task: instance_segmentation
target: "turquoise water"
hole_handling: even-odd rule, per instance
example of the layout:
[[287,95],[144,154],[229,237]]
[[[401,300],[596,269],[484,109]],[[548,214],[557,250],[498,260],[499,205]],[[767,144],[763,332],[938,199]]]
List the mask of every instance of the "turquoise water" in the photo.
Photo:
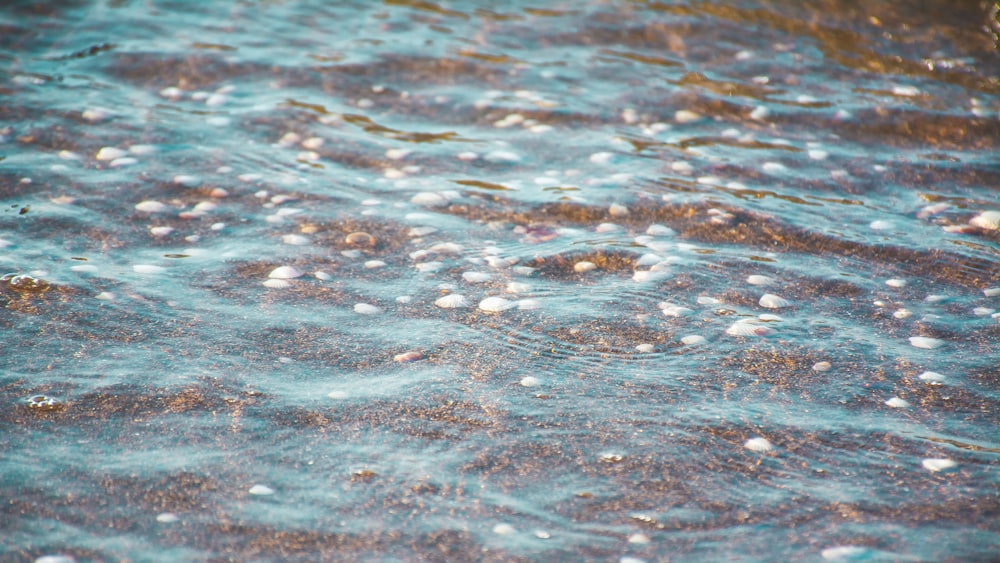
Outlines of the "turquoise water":
[[996,10],[977,2],[751,2],[370,2],[27,2],[0,8],[0,274],[0,437],[0,561],[579,560],[989,560],[1000,546],[1000,165],[1000,86]]

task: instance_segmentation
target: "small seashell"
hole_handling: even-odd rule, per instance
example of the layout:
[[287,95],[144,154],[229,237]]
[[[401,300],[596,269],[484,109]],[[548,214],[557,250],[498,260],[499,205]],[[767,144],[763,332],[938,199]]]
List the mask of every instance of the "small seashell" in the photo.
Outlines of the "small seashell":
[[948,472],[957,468],[957,463],[950,459],[944,458],[929,458],[922,461],[922,466],[926,469],[932,472]]
[[423,354],[417,351],[408,351],[403,353],[395,355],[393,360],[398,363],[407,363],[423,359]]
[[462,275],[464,281],[468,283],[483,283],[488,281],[493,278],[492,274],[481,272],[464,272]]
[[439,298],[434,302],[435,306],[442,308],[462,308],[470,306],[465,296],[458,294],[449,294]]
[[609,208],[609,214],[614,217],[621,217],[629,215],[629,211],[627,207],[623,205],[619,204],[612,204]]
[[114,147],[103,147],[96,153],[95,158],[101,161],[110,161],[125,157],[129,153],[125,150]]
[[884,402],[884,404],[890,407],[895,408],[906,408],[910,406],[909,402],[903,399],[896,397],[892,397]]
[[693,309],[665,302],[658,305],[664,315],[670,317],[681,317],[690,315],[694,313]]
[[146,200],[135,205],[136,210],[148,213],[160,213],[168,211],[172,208],[160,202],[151,200]]
[[635,346],[635,351],[642,353],[650,353],[654,352],[655,348],[652,344],[645,343]]
[[769,276],[761,275],[749,275],[746,280],[750,285],[764,286],[772,284],[775,280]]
[[588,261],[580,261],[574,264],[574,271],[580,273],[588,272],[596,269],[598,267],[595,263]]
[[827,361],[821,361],[816,363],[812,366],[812,370],[818,372],[822,372],[829,371],[832,367],[831,363]]
[[654,224],[649,226],[646,231],[646,235],[657,236],[672,236],[676,235],[676,231],[670,228],[663,225],[658,224]]
[[381,313],[382,309],[374,305],[366,303],[356,303],[353,308],[356,313],[366,315],[373,315]]
[[519,384],[524,387],[538,387],[541,383],[539,379],[535,377],[531,376],[526,376],[520,380]]
[[271,289],[285,289],[293,286],[293,283],[291,281],[284,279],[269,279],[265,281],[264,280],[263,285]]
[[345,237],[345,241],[348,245],[373,247],[376,243],[375,237],[368,233],[358,231],[360,232],[352,232]]
[[500,312],[508,310],[517,306],[517,303],[508,300],[501,297],[488,297],[480,302],[478,307],[481,310],[489,312]]
[[440,207],[448,204],[450,200],[446,196],[435,192],[420,192],[413,196],[410,201],[415,204],[427,207]]
[[694,346],[703,344],[707,343],[707,339],[700,335],[689,335],[681,338],[681,343],[688,346]]
[[768,293],[762,296],[759,301],[759,305],[768,308],[782,308],[790,306],[791,302],[777,295]]
[[890,279],[885,282],[887,286],[895,288],[900,288],[905,287],[907,283],[906,280],[900,279]]
[[744,444],[745,448],[755,452],[767,452],[773,450],[774,448],[773,444],[767,439],[760,437],[756,437],[747,440]]
[[534,299],[521,299],[516,302],[518,310],[535,310],[541,308],[541,304],[538,300]]
[[942,374],[935,372],[930,371],[926,371],[918,376],[919,379],[933,384],[941,384],[946,381],[946,377]]
[[773,329],[755,324],[749,320],[742,320],[734,323],[725,330],[726,334],[733,336],[766,336],[774,333]]
[[916,336],[909,338],[910,344],[914,347],[926,349],[934,349],[942,346],[945,342],[939,339],[928,337]]
[[975,227],[988,230],[1000,230],[1000,212],[996,211],[986,211],[969,220],[969,224]]
[[277,268],[276,268],[269,273],[268,277],[272,279],[292,279],[300,277],[305,273],[294,266],[282,266]]
[[271,495],[275,493],[273,489],[264,485],[258,485],[255,485],[248,490],[249,494],[256,495]]

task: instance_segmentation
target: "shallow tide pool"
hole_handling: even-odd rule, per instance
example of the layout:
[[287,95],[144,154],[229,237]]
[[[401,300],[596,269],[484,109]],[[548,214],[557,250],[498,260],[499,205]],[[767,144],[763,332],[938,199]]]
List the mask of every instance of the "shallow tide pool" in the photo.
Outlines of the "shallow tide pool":
[[15,2],[0,9],[0,440],[0,561],[51,563],[95,561],[705,561],[980,561],[1000,554],[1000,20],[991,2],[720,1],[382,2],[84,0],[58,3]]

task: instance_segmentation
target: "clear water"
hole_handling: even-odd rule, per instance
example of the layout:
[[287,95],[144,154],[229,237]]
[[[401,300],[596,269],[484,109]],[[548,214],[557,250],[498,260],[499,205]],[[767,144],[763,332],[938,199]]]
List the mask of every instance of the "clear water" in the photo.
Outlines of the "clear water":
[[[0,265],[0,351],[0,560],[9,561],[602,560],[985,560],[1000,554],[1000,232],[997,19],[986,3],[822,1],[630,2],[172,2],[110,0],[8,4],[0,10]],[[288,280],[268,276],[284,265],[304,274]]]

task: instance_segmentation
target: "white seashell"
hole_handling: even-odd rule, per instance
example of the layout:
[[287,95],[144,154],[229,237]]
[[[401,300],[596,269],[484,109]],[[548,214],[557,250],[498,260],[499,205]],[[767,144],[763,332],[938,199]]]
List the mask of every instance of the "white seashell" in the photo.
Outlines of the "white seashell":
[[767,439],[760,437],[756,437],[747,440],[744,444],[745,448],[755,452],[765,452],[773,450],[774,448],[773,444]]
[[912,316],[912,312],[905,308],[897,310],[893,313],[893,317],[897,319],[903,319]]
[[950,459],[944,458],[930,458],[922,460],[922,466],[926,469],[933,472],[947,472],[956,468],[957,467],[957,463]]
[[831,363],[827,361],[822,361],[815,363],[812,367],[813,371],[822,372],[829,371],[832,367]]
[[991,230],[1000,230],[1000,212],[996,211],[986,211],[969,220],[970,225],[984,229]]
[[675,112],[674,119],[679,123],[690,123],[702,119],[702,115],[692,111],[688,110],[679,110]]
[[619,204],[612,204],[609,208],[609,215],[616,217],[621,217],[626,216],[630,213],[626,206]]
[[293,283],[291,281],[284,279],[269,279],[265,281],[264,280],[263,285],[271,289],[285,289],[293,286]]
[[305,273],[294,266],[282,266],[277,268],[276,268],[269,273],[268,277],[272,279],[292,279],[300,277]]
[[791,302],[777,295],[768,293],[762,296],[759,301],[759,305],[768,308],[782,308],[790,306]]
[[907,283],[906,280],[900,279],[890,279],[885,282],[887,286],[895,288],[900,288],[905,287]]
[[988,288],[983,290],[984,295],[988,297],[1000,296],[1000,287],[994,287]]
[[634,347],[636,351],[642,353],[650,353],[654,352],[655,348],[652,344],[644,343],[646,344],[640,344]]
[[915,337],[910,337],[909,340],[911,345],[918,348],[929,349],[934,349],[942,346],[945,342],[939,339],[928,337],[917,336]]
[[481,310],[489,312],[501,312],[516,307],[518,303],[507,300],[501,297],[488,297],[480,302],[478,308]]
[[415,265],[415,269],[419,272],[424,273],[431,273],[435,272],[439,270],[443,267],[443,263],[438,261],[429,261],[431,262],[426,262]]
[[894,408],[906,408],[910,406],[909,402],[903,399],[897,397],[893,397],[883,402],[888,406]]
[[305,236],[297,234],[288,234],[281,237],[284,244],[295,245],[308,245],[310,242],[309,238]]
[[538,378],[531,376],[526,376],[520,380],[520,385],[526,387],[536,387],[540,385],[540,381]]
[[762,314],[758,316],[759,320],[766,322],[779,322],[784,320],[783,317],[773,314]]
[[329,273],[322,271],[317,271],[313,274],[318,280],[328,281],[332,279],[332,277]]
[[363,263],[365,269],[375,269],[387,266],[385,262],[380,260],[370,260]]
[[528,284],[520,282],[509,282],[505,289],[509,293],[525,293],[530,291],[531,286]]
[[446,205],[449,203],[449,199],[444,195],[434,192],[420,192],[413,196],[410,201],[415,204],[427,207],[438,207]]
[[649,226],[646,231],[646,235],[657,236],[672,236],[676,235],[676,231],[670,228],[663,225],[658,224],[654,224]]
[[381,313],[382,309],[376,306],[366,303],[356,303],[353,308],[356,313],[366,315],[373,315]]
[[458,294],[449,294],[439,298],[434,302],[435,306],[442,308],[462,308],[470,306],[465,296]]
[[248,490],[249,494],[258,495],[271,495],[275,493],[273,489],[264,485],[255,485]]
[[476,272],[464,272],[462,275],[464,281],[471,283],[481,283],[489,281],[493,277],[490,273]]
[[767,327],[758,325],[748,320],[742,320],[734,323],[725,330],[726,334],[733,336],[765,336],[773,334],[774,330]]
[[462,246],[456,243],[450,242],[442,242],[431,246],[428,250],[433,253],[455,255],[461,254],[464,250]]
[[651,266],[663,262],[663,258],[657,254],[647,253],[639,257],[636,262],[636,266]]
[[622,227],[616,224],[612,223],[600,223],[595,227],[595,232],[600,233],[610,233],[622,231]]
[[95,159],[103,161],[109,161],[124,157],[129,153],[125,150],[114,147],[102,147],[96,154]]
[[822,550],[821,555],[824,560],[833,561],[846,561],[857,560],[859,561],[870,558],[871,549],[860,546],[848,546],[836,546]]
[[919,379],[925,381],[935,384],[941,384],[946,381],[946,377],[942,374],[935,372],[930,371],[926,371],[918,376]]
[[588,261],[581,261],[574,264],[574,271],[580,273],[588,272],[596,269],[598,267],[595,263]]
[[135,205],[136,210],[148,213],[160,213],[168,211],[172,208],[160,202],[152,200],[146,200]]
[[659,307],[665,316],[674,317],[681,317],[690,315],[694,313],[693,309],[668,303],[660,303]]
[[746,280],[750,285],[764,286],[772,284],[775,280],[769,276],[761,275],[749,275]]
[[707,339],[700,335],[689,335],[681,338],[681,343],[688,346],[694,346],[703,344],[707,343]]

